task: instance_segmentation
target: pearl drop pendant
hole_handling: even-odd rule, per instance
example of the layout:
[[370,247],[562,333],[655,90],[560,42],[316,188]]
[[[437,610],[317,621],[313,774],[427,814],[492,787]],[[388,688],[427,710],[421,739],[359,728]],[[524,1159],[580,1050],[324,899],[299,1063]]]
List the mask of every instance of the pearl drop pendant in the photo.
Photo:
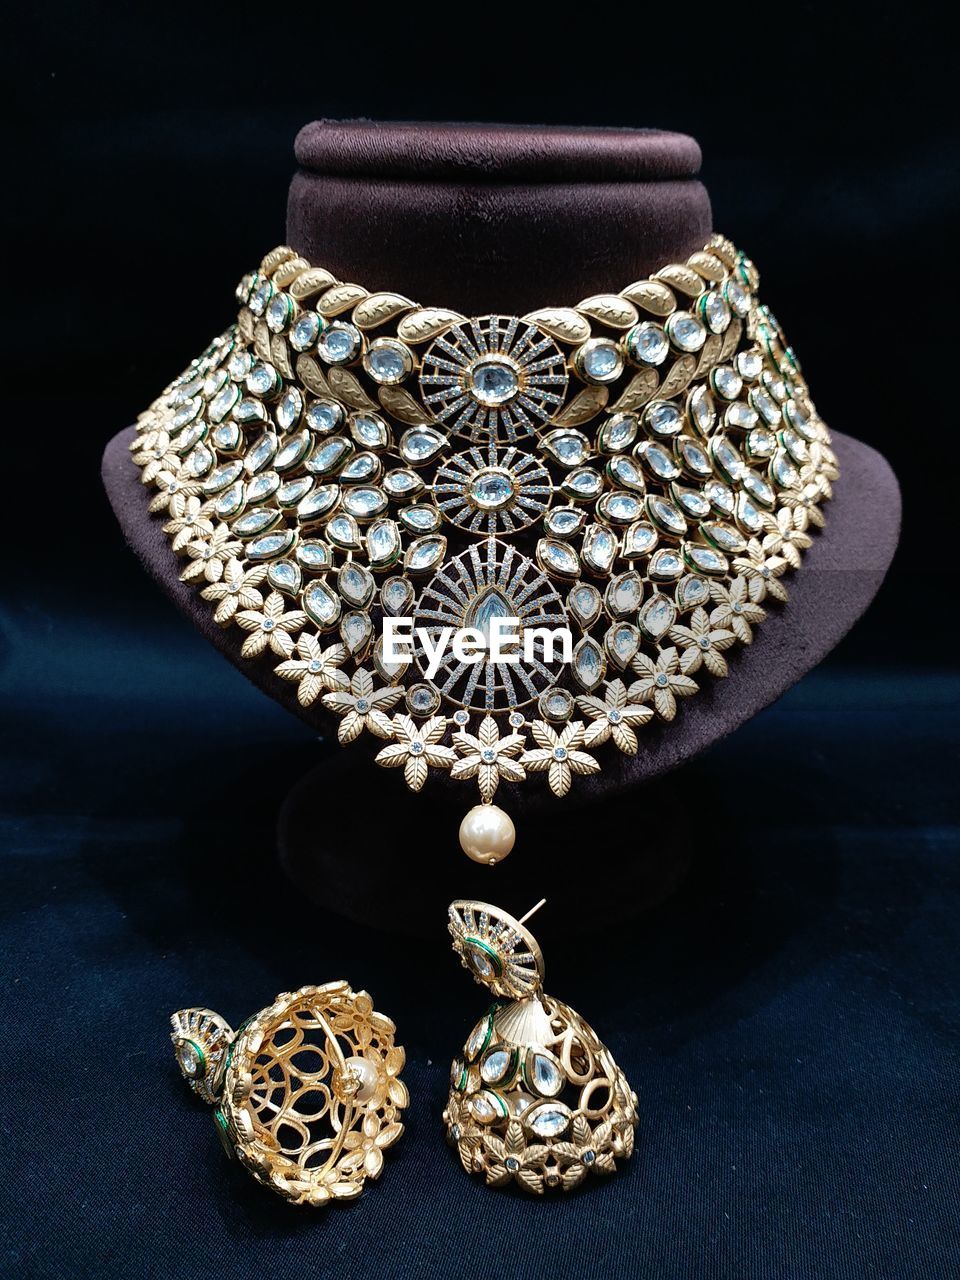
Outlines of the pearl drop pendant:
[[494,865],[506,857],[514,846],[516,834],[514,824],[509,815],[497,806],[488,803],[475,806],[463,818],[459,831],[459,839],[464,852],[475,862]]

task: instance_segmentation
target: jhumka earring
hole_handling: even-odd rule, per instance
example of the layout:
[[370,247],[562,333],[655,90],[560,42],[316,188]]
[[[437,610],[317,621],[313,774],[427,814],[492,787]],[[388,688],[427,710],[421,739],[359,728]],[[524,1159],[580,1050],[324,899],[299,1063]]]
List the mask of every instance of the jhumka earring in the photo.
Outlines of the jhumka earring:
[[449,908],[449,927],[455,950],[474,978],[498,997],[471,1032],[461,1056],[453,1061],[450,1092],[444,1119],[448,1141],[455,1146],[466,1171],[482,1174],[491,1187],[515,1181],[537,1195],[551,1188],[572,1189],[590,1172],[613,1173],[617,1158],[629,1158],[633,1151],[638,1101],[624,1075],[592,1028],[570,1007],[543,993],[543,957],[537,942],[523,924],[542,902],[520,920],[487,903],[457,900]]
[[382,1152],[404,1133],[398,1117],[410,1098],[398,1075],[405,1062],[404,1050],[394,1042],[394,1022],[374,1010],[367,992],[354,993],[344,980],[280,994],[272,1005],[251,1017],[235,1033],[218,1014],[203,1008],[182,1009],[171,1017],[173,1044],[180,1069],[196,1095],[215,1106],[214,1117],[223,1146],[261,1183],[294,1203],[315,1205],[358,1197],[366,1179],[379,1177],[383,1163]]

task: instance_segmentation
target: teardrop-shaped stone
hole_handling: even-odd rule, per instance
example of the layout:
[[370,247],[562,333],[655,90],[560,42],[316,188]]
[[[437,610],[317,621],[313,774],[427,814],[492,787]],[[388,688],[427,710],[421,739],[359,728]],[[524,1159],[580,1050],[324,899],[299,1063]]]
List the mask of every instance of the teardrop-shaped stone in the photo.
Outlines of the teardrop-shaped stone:
[[398,557],[400,550],[400,538],[395,524],[392,520],[385,519],[374,522],[367,530],[365,544],[369,562],[376,566],[386,566],[392,564]]
[[445,438],[441,433],[430,427],[418,426],[410,429],[403,434],[400,441],[400,454],[405,461],[414,465],[419,465],[430,460],[444,446]]
[[622,670],[626,668],[638,651],[640,643],[640,633],[633,625],[625,622],[621,622],[616,624],[607,631],[604,642],[607,653],[618,668]]
[[540,444],[548,452],[563,466],[572,467],[581,465],[590,454],[589,441],[578,431],[556,430],[543,437]]
[[240,538],[251,538],[272,528],[281,518],[281,514],[278,510],[271,508],[264,508],[247,513],[236,520],[231,527],[231,531]]
[[588,693],[597,687],[603,679],[606,669],[604,653],[592,637],[586,636],[578,643],[573,652],[572,668],[575,679]]
[[641,609],[638,620],[641,629],[650,640],[657,641],[663,636],[676,621],[676,605],[668,597],[658,593],[652,596]]
[[499,1046],[488,1051],[481,1064],[480,1074],[485,1083],[492,1084],[498,1084],[506,1080],[511,1071],[514,1061],[514,1054],[507,1049]]
[[671,548],[660,548],[651,558],[648,564],[648,573],[652,579],[660,581],[668,581],[678,579],[684,572],[683,562],[678,552]]
[[358,549],[361,544],[361,537],[359,527],[355,518],[347,514],[337,514],[326,524],[325,531],[328,539],[344,549]]
[[267,575],[268,580],[272,587],[288,595],[294,595],[300,590],[302,583],[302,573],[298,565],[288,560],[281,560],[269,567]]
[[392,616],[401,616],[407,612],[414,598],[414,589],[407,579],[400,577],[391,577],[384,582],[381,591],[381,602],[385,612]]
[[564,1076],[558,1065],[545,1055],[531,1050],[528,1057],[526,1073],[527,1082],[535,1092],[545,1097],[554,1097],[560,1092],[564,1084]]
[[309,617],[323,630],[331,629],[339,620],[341,612],[341,604],[337,595],[328,588],[323,581],[315,581],[303,593],[303,606]]
[[697,572],[715,576],[727,572],[729,566],[726,556],[710,547],[689,543],[685,543],[683,547],[684,560],[690,568]]
[[327,440],[318,447],[306,463],[307,470],[314,474],[325,474],[333,470],[342,463],[352,450],[352,445],[346,438],[337,436]]
[[343,641],[350,653],[355,656],[362,652],[369,643],[373,633],[372,624],[368,615],[360,611],[353,611],[344,615],[340,624],[340,634]]
[[588,527],[584,535],[582,554],[584,562],[598,573],[608,573],[619,550],[619,539],[609,527],[599,524],[595,524]]
[[585,631],[595,622],[601,611],[602,601],[599,591],[591,585],[586,583],[578,583],[570,592],[567,598],[567,606]]
[[538,562],[545,572],[562,577],[576,577],[580,571],[580,561],[575,551],[565,543],[554,539],[544,538],[537,545],[536,554]]
[[446,548],[446,537],[431,535],[416,539],[409,545],[404,560],[404,568],[410,572],[425,572],[435,567],[443,558]]
[[372,598],[375,589],[375,585],[372,575],[363,566],[350,562],[342,566],[337,577],[337,588],[340,594],[348,604],[361,608],[366,606]]
[[388,500],[384,492],[378,488],[361,486],[344,489],[343,500],[344,509],[350,514],[359,519],[369,519],[382,513],[388,505]]
[[296,557],[299,564],[309,571],[314,572],[322,571],[330,567],[332,560],[330,551],[323,543],[308,541],[299,545],[296,551]]
[[266,534],[254,539],[248,543],[245,549],[248,557],[251,561],[260,562],[286,554],[291,550],[296,539],[296,533],[292,530],[284,530]]
[[642,601],[643,589],[641,579],[637,573],[629,571],[613,579],[608,586],[605,597],[607,606],[613,616],[624,617],[637,611]]
[[305,523],[318,519],[327,514],[336,504],[340,495],[339,485],[331,484],[319,486],[301,500],[297,507],[297,514],[300,520]]
[[647,554],[656,546],[659,536],[655,527],[646,521],[640,521],[630,526],[624,536],[621,554],[625,559],[635,559]]
[[709,598],[709,589],[707,584],[703,579],[693,575],[686,575],[678,585],[676,593],[677,601],[681,608],[686,610],[705,603]]

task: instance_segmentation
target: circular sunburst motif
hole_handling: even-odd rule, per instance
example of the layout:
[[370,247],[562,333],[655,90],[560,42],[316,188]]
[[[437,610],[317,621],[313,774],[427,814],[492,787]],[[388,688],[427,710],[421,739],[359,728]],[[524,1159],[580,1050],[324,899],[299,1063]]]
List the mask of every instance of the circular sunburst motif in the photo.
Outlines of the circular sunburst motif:
[[533,434],[563,405],[569,380],[564,356],[557,344],[535,326],[515,318],[495,315],[472,319],[453,326],[433,341],[423,355],[419,384],[424,403],[437,420],[449,426],[451,432],[463,434],[473,441],[499,440],[511,443]]
[[532,934],[518,921],[501,909],[490,904],[458,899],[448,908],[448,928],[453,940],[452,944],[463,964],[480,984],[487,986],[497,997],[519,1000],[536,995],[543,983],[544,965],[541,950]]
[[450,458],[438,470],[433,488],[439,509],[448,520],[471,533],[491,535],[515,532],[530,525],[540,518],[548,507],[553,490],[549,472],[535,456],[511,447],[501,450],[491,443],[484,448],[476,447]]
[[[488,656],[471,663],[461,661],[451,646],[432,682],[443,698],[460,705],[488,711],[517,709],[536,698],[555,681],[562,668],[560,651],[547,653],[543,637],[533,633],[531,654],[528,660],[524,642],[528,632],[541,629],[551,631],[570,626],[562,600],[538,566],[514,548],[491,538],[449,560],[424,589],[415,609],[415,628],[424,630],[435,645],[443,628],[476,628],[489,644],[494,619],[518,619],[516,661],[492,661]],[[426,655],[418,644],[415,657],[420,670],[426,672]]]

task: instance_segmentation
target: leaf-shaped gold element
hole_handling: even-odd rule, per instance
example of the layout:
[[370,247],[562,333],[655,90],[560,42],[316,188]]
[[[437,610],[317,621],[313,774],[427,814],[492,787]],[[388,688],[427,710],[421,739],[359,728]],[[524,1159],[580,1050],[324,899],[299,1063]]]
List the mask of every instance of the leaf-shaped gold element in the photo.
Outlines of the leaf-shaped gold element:
[[544,1188],[542,1178],[538,1174],[531,1170],[527,1169],[520,1169],[517,1174],[518,1179],[528,1191],[538,1194],[543,1194]]
[[275,272],[273,278],[277,287],[285,289],[304,271],[310,268],[309,261],[301,257],[293,257],[282,264]]
[[718,363],[722,346],[722,336],[710,333],[707,337],[703,347],[700,352],[695,376],[701,377]]
[[552,792],[560,798],[564,797],[570,790],[572,779],[571,769],[564,762],[553,760],[550,764],[548,770],[548,783]]
[[638,315],[636,308],[630,300],[618,295],[594,295],[578,303],[577,311],[609,327],[617,329],[626,329],[637,323]]
[[558,426],[570,427],[579,425],[590,420],[605,407],[609,398],[609,389],[605,385],[586,388],[575,396],[551,421]]
[[659,383],[659,376],[655,368],[650,367],[640,370],[632,379],[618,400],[611,407],[612,413],[631,412],[643,406],[656,393]]
[[419,308],[406,316],[399,322],[397,330],[398,336],[404,341],[415,344],[422,343],[441,333],[453,325],[465,320],[464,316],[459,313],[447,310],[434,308]]
[[521,1125],[515,1120],[511,1120],[507,1127],[504,1146],[506,1154],[519,1155],[523,1153],[526,1145]]
[[244,341],[249,343],[253,338],[254,320],[252,312],[245,308],[239,312],[238,321],[238,330]]
[[551,337],[572,344],[580,344],[590,338],[591,330],[588,320],[575,310],[566,308],[546,308],[530,312],[522,318],[523,322],[533,324]]
[[719,357],[720,362],[724,362],[729,359],[739,343],[743,328],[741,320],[735,318],[725,332]]
[[313,394],[320,397],[330,397],[330,389],[320,365],[317,360],[310,356],[302,354],[296,359],[296,372],[299,379],[308,390]]
[[400,387],[383,385],[379,389],[379,398],[384,408],[392,415],[403,422],[415,425],[421,424],[429,420],[429,416],[425,410],[410,393]]
[[416,304],[402,295],[385,292],[370,295],[358,304],[352,317],[355,324],[362,329],[372,329],[384,324],[398,315],[415,307]]
[[270,361],[270,342],[271,334],[264,320],[261,319],[256,322],[254,329],[254,349],[261,360]]
[[336,398],[341,400],[351,408],[376,410],[377,406],[364,390],[356,376],[347,370],[334,366],[328,370],[327,378],[331,391]]
[[671,264],[656,273],[656,278],[665,281],[675,288],[691,297],[697,297],[703,290],[703,281],[699,275],[689,267],[679,264]]
[[428,772],[428,764],[422,756],[417,757],[409,756],[404,766],[404,776],[407,786],[414,791],[420,791],[427,780]]
[[367,297],[367,291],[361,286],[355,284],[347,283],[336,285],[323,293],[316,305],[316,310],[325,317],[330,317],[338,315],[354,306],[359,302]]
[[283,376],[289,380],[294,380],[295,374],[291,361],[289,349],[283,336],[279,334],[273,334],[270,341],[270,360]]
[[318,267],[312,267],[302,273],[291,285],[289,291],[292,297],[298,300],[302,300],[315,295],[329,288],[337,283],[336,278],[326,269]]
[[687,387],[696,372],[698,362],[697,357],[691,354],[687,354],[678,358],[665,377],[660,390],[660,396],[665,399],[676,395]]
[[676,297],[666,284],[655,280],[646,279],[635,282],[621,291],[623,297],[627,298],[651,314],[667,317],[676,307]]
[[687,260],[689,265],[701,276],[708,281],[716,283],[724,278],[725,270],[722,262],[711,253],[702,251],[692,254]]
[[295,251],[287,245],[281,245],[273,249],[263,258],[259,269],[261,273],[269,275],[282,263],[295,257]]

